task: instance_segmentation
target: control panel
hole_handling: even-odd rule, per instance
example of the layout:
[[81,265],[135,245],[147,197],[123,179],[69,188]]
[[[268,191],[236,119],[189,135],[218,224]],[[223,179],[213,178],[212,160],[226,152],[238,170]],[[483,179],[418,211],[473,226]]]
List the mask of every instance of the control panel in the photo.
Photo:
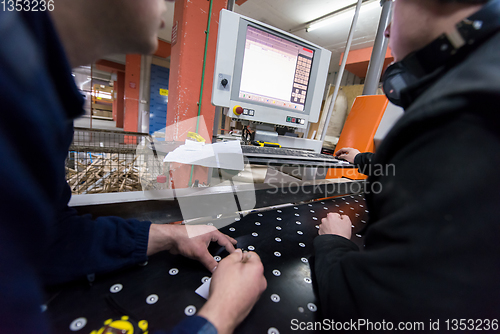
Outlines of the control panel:
[[[256,109],[246,108],[239,105],[235,105],[232,109],[233,114],[229,117],[236,117],[242,120],[247,120],[252,121],[251,117],[256,117]],[[283,121],[291,126],[296,127],[301,127],[306,125],[306,119],[301,117],[286,115],[286,114],[280,117],[281,119],[279,123]]]
[[305,123],[305,119],[298,118],[290,116],[288,116],[287,115],[286,120],[287,123],[298,124],[304,125]]
[[241,107],[242,106],[237,105],[233,107],[233,113],[237,116],[243,115],[246,116],[255,116],[255,110]]

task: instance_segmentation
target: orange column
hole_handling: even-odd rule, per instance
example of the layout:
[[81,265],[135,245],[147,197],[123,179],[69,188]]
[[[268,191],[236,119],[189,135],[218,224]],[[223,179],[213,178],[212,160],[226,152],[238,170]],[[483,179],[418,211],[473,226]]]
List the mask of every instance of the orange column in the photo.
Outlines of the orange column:
[[[116,122],[116,127],[120,128],[124,128],[124,105],[125,99],[124,101],[125,95],[125,72],[117,72],[117,80],[115,83],[116,100],[114,101],[113,108],[113,116]],[[115,113],[115,103],[116,105],[116,116]]]
[[138,119],[139,107],[140,85],[141,61],[142,55],[126,55],[125,81],[124,98],[125,99],[124,118],[123,126],[125,131],[138,132]]
[[118,85],[117,81],[114,81],[114,93],[112,107],[112,115],[113,121],[117,122],[116,121],[117,111],[117,98],[118,94],[117,89],[118,91]]
[[[208,16],[210,5],[210,1],[177,0],[175,5],[173,33],[172,33],[169,101],[167,115],[167,122],[166,141],[185,141],[188,132],[196,132],[196,118],[198,114],[198,104],[200,99],[201,83],[203,72],[203,64]],[[215,113],[215,108],[211,103],[211,97],[217,38],[219,17],[220,10],[227,7],[227,0],[212,0],[212,11],[211,24],[207,52],[204,85],[201,106],[201,118],[198,132],[207,142],[211,142],[212,131]],[[191,166],[185,166],[176,170],[176,188],[187,187],[191,172]],[[192,181],[197,180],[201,183],[206,182],[206,169],[201,167],[195,167]]]

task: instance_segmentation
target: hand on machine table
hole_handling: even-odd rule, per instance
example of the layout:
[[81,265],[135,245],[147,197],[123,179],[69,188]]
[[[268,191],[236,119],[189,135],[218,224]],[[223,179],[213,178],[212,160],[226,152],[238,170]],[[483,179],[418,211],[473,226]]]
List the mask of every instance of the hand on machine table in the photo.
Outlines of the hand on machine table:
[[351,163],[354,163],[354,158],[355,160],[356,155],[360,153],[360,151],[356,149],[352,148],[342,148],[336,152],[335,153],[335,157],[339,159],[341,159],[347,161]]
[[267,282],[263,274],[264,268],[260,258],[255,252],[243,252],[238,249],[221,261],[217,269],[213,274],[210,287],[210,294],[208,300],[198,314],[211,322],[217,329],[219,334],[232,333],[239,323],[241,323],[250,312],[262,293],[267,287]]
[[346,215],[342,215],[335,213],[329,212],[326,218],[322,218],[321,223],[319,226],[319,235],[329,234],[338,235],[346,238],[347,239],[351,239],[352,229],[352,224],[350,218]]
[[174,254],[180,254],[186,257],[200,261],[206,268],[212,272],[217,268],[218,263],[208,251],[208,247],[211,242],[217,242],[220,246],[224,246],[229,253],[233,253],[235,250],[234,246],[238,241],[218,231],[214,226],[200,225],[182,225],[160,224],[152,224],[150,229],[147,255],[151,255],[160,251],[167,250]]

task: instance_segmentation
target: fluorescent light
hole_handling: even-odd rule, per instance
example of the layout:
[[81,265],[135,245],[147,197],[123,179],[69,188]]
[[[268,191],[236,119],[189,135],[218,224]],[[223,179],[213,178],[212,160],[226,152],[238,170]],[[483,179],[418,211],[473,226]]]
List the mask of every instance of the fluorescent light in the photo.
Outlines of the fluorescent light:
[[338,20],[338,18],[337,16],[333,16],[331,17],[326,19],[322,21],[320,21],[316,23],[311,24],[306,30],[308,32],[327,26],[333,23]]
[[[307,33],[312,31],[329,25],[340,20],[340,16],[348,14],[352,14],[355,10],[356,7],[352,7],[344,10],[340,10],[331,16],[324,19],[316,22],[311,23],[306,29]],[[369,1],[363,3],[360,11],[363,11],[374,8],[381,5],[377,0]]]
[[103,92],[98,92],[94,95],[98,98],[103,99],[112,99],[112,97],[111,93]]

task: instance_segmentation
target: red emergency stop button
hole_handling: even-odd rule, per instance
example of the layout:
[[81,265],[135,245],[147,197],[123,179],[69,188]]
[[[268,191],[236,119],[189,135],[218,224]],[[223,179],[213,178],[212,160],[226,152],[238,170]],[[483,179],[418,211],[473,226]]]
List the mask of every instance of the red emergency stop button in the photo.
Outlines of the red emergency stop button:
[[233,112],[234,114],[238,116],[242,114],[244,110],[241,106],[236,105],[235,107],[234,105]]

